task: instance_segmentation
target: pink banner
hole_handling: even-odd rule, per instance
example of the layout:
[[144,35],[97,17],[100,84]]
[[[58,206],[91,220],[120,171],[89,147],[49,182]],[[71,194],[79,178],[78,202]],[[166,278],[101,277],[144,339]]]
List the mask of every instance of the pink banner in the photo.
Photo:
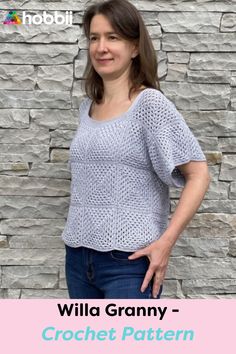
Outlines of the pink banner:
[[142,353],[146,351],[150,354],[154,353],[197,354],[211,353],[220,354],[226,352],[230,354],[236,352],[235,336],[236,300],[131,300],[89,300],[85,301],[75,300],[0,300],[1,326],[0,330],[1,338],[1,346],[2,352],[11,354],[17,352],[21,352],[25,354],[80,353],[132,353]]

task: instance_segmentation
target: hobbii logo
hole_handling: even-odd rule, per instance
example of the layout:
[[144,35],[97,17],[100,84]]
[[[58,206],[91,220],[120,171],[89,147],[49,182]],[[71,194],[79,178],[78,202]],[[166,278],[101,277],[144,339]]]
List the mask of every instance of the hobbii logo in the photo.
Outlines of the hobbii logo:
[[18,17],[15,10],[14,11],[10,11],[6,17],[6,18],[3,23],[6,24],[15,24],[32,25],[30,24],[37,25],[45,24],[48,25],[56,24],[59,25],[67,25],[72,26],[73,22],[73,18],[72,11],[66,11],[64,15],[63,14],[58,12],[59,11],[54,11],[54,14],[50,14],[46,12],[48,11],[43,11],[42,16],[41,14],[37,14],[33,15],[29,14],[24,11],[22,13],[22,20],[19,19],[19,15]]

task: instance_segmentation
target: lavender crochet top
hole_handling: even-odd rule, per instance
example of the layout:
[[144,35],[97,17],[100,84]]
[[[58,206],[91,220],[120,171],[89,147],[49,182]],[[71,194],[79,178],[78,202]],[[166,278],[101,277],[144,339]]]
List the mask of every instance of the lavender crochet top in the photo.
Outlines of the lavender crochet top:
[[159,91],[151,88],[145,88],[135,99],[127,112],[110,120],[100,121],[90,118],[89,113],[92,100],[86,96],[80,106],[80,124],[70,146],[71,188],[71,197],[67,221],[62,236],[64,241],[68,246],[75,247],[83,246],[100,251],[108,251],[114,249],[126,251],[134,251],[144,247],[160,237],[167,227],[170,207],[169,187],[184,187],[185,179],[176,166],[192,161],[207,161],[198,142],[186,124],[182,116],[177,110],[174,104]]

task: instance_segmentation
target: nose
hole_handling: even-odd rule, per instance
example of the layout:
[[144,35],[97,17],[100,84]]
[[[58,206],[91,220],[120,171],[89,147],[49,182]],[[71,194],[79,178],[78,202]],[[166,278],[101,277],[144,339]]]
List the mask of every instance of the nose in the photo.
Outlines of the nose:
[[107,43],[105,39],[104,38],[100,38],[98,41],[97,46],[97,51],[99,52],[103,52],[105,51],[106,53],[107,49]]

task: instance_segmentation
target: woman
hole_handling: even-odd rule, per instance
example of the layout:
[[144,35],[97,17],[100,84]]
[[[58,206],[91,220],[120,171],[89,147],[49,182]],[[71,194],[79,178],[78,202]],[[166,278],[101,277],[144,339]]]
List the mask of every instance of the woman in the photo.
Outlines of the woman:
[[[83,24],[89,47],[87,66],[85,70],[85,90],[87,95],[80,105],[80,125],[70,147],[70,160],[72,176],[71,199],[67,222],[63,235],[66,246],[66,276],[70,298],[159,298],[170,254],[177,239],[196,212],[208,188],[210,179],[206,159],[198,143],[172,102],[167,99],[160,90],[157,75],[157,64],[154,48],[140,14],[132,4],[125,0],[111,0],[91,5],[84,14]],[[177,207],[167,227],[170,203],[169,186],[184,187]]]

